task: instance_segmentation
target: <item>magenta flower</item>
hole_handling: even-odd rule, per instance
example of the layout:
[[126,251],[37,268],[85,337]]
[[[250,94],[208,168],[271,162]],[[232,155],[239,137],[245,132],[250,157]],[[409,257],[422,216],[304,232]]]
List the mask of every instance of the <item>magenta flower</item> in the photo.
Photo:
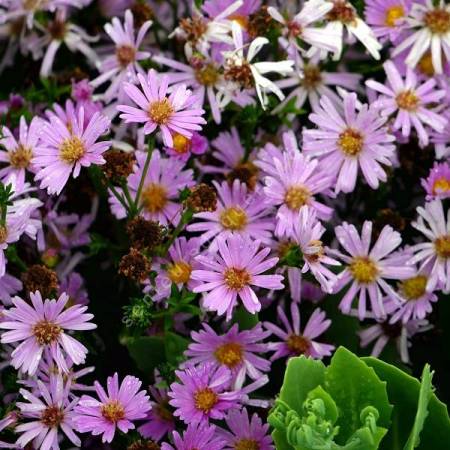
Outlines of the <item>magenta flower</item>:
[[124,433],[135,428],[133,421],[145,418],[147,413],[151,407],[150,402],[145,390],[138,391],[141,388],[142,382],[134,376],[126,376],[120,385],[117,373],[113,376],[107,378],[107,393],[97,380],[94,384],[95,388],[99,400],[87,395],[83,395],[76,406],[75,411],[77,415],[75,419],[77,431],[84,433],[89,432],[95,436],[102,434],[102,442],[112,442],[117,428]]
[[324,312],[318,308],[315,309],[305,326],[302,333],[301,329],[299,305],[295,302],[292,302],[290,308],[292,320],[292,325],[289,321],[282,307],[278,306],[277,311],[279,319],[285,328],[283,329],[270,322],[265,322],[264,326],[282,341],[269,343],[269,351],[275,351],[271,357],[271,361],[288,356],[294,356],[305,355],[316,359],[320,359],[331,354],[335,347],[331,345],[317,342],[315,339],[326,331],[331,324],[331,320],[327,319]]
[[51,357],[60,369],[67,373],[68,370],[65,355],[69,357],[75,365],[84,363],[88,350],[78,341],[65,332],[65,330],[92,330],[97,326],[90,322],[94,315],[86,313],[87,307],[77,305],[66,308],[69,299],[69,295],[63,294],[56,300],[47,299],[43,301],[40,292],[30,293],[31,306],[19,297],[15,297],[11,300],[14,306],[4,311],[5,321],[0,322],[0,328],[11,330],[1,333],[1,344],[21,342],[12,354],[12,365],[16,368],[33,375],[36,371],[41,360],[44,350],[48,351]]
[[38,131],[40,126],[41,121],[37,117],[33,118],[28,127],[23,115],[20,119],[20,126],[18,139],[16,139],[11,131],[7,127],[3,127],[0,134],[0,143],[6,150],[0,149],[0,162],[8,165],[0,170],[0,179],[6,185],[12,183],[16,192],[21,192],[24,186],[26,173],[27,171],[34,172],[34,168],[31,162],[39,137]]
[[171,399],[169,403],[176,409],[174,415],[182,420],[186,423],[205,423],[212,419],[222,419],[225,412],[233,408],[239,408],[244,396],[241,390],[233,390],[231,385],[232,383],[232,373],[227,367],[223,366],[213,369],[214,364],[208,363],[195,366],[191,366],[182,371],[178,370],[175,372],[180,381],[172,383],[168,394]]
[[218,253],[200,255],[195,259],[202,264],[203,269],[193,271],[191,276],[195,280],[203,282],[194,288],[194,292],[206,292],[203,299],[203,306],[209,310],[216,311],[220,315],[227,313],[227,320],[231,319],[232,313],[239,297],[248,311],[253,314],[261,309],[261,304],[252,286],[262,287],[268,289],[283,289],[282,275],[262,275],[262,273],[274,267],[278,261],[277,257],[266,259],[270,252],[270,248],[266,247],[260,250],[260,241],[251,241],[238,235],[232,235],[225,239],[219,236],[217,239]]
[[427,194],[426,199],[429,201],[435,199],[444,199],[450,197],[450,166],[447,162],[441,163],[436,162],[431,170],[427,179],[422,179],[421,183]]
[[200,424],[189,424],[182,437],[176,430],[173,433],[174,446],[166,443],[162,443],[161,450],[223,450],[225,442],[216,434],[216,427],[206,423]]
[[165,150],[169,156],[179,159],[184,162],[188,161],[188,160],[191,155],[199,155],[203,154],[207,151],[208,145],[207,139],[196,132],[193,132],[191,138],[187,138],[181,134],[177,133],[173,136],[173,147],[166,147]]
[[336,108],[332,101],[326,97],[322,97],[320,101],[320,111],[310,114],[309,119],[320,128],[316,129],[308,129],[303,131],[303,145],[305,154],[320,158],[320,165],[331,168],[337,175],[335,191],[348,193],[354,190],[359,169],[361,170],[365,179],[371,188],[377,189],[380,181],[387,181],[387,176],[383,165],[391,166],[395,148],[393,144],[394,136],[390,134],[385,126],[387,119],[379,116],[378,110],[365,104],[357,108],[357,95],[353,93],[344,96],[342,112]]
[[403,80],[398,70],[392,61],[386,61],[383,65],[387,78],[388,84],[387,86],[373,80],[369,80],[365,83],[369,88],[373,89],[382,95],[371,105],[380,109],[382,116],[389,117],[396,113],[398,113],[392,126],[394,130],[401,130],[403,137],[409,137],[411,132],[411,128],[414,127],[418,135],[420,144],[425,147],[429,141],[429,134],[424,126],[427,126],[438,132],[443,132],[448,120],[433,109],[434,104],[439,103],[446,95],[445,91],[436,89],[436,81],[432,78],[421,84],[413,70],[407,67],[406,79]]
[[49,121],[43,121],[41,127],[40,142],[36,149],[32,163],[39,167],[35,179],[39,181],[42,189],[46,188],[49,194],[60,194],[72,173],[75,179],[79,174],[82,167],[87,167],[93,164],[105,164],[102,154],[112,145],[109,141],[97,141],[99,137],[108,131],[110,123],[109,119],[99,113],[94,114],[88,124],[84,126],[84,108],[80,107],[78,113],[69,118],[69,124],[64,123],[60,118],[53,114],[49,117]]
[[383,302],[383,292],[391,298],[399,300],[399,296],[392,287],[387,283],[385,279],[398,280],[403,280],[414,276],[415,269],[407,264],[409,257],[407,253],[390,254],[401,244],[402,239],[400,233],[396,232],[389,225],[383,228],[377,240],[371,250],[372,222],[365,220],[360,237],[355,227],[345,222],[335,229],[336,237],[341,245],[349,255],[345,255],[336,250],[329,250],[346,264],[346,268],[338,276],[338,281],[334,288],[336,293],[351,282],[350,287],[342,299],[339,306],[343,314],[349,314],[356,298],[358,303],[358,316],[362,321],[367,315],[367,297],[368,295],[373,314],[378,318],[386,318],[386,313]]
[[263,424],[261,419],[255,412],[250,420],[246,407],[241,410],[243,411],[231,410],[225,418],[226,424],[230,431],[220,428],[217,434],[226,441],[225,450],[247,449],[272,450],[275,448],[271,437],[269,433],[269,424]]
[[259,240],[265,244],[270,244],[272,239],[273,219],[268,217],[272,211],[266,204],[264,195],[260,189],[255,192],[249,192],[246,184],[235,179],[231,186],[226,180],[220,184],[214,181],[213,183],[217,190],[218,197],[217,208],[214,212],[201,212],[194,215],[194,218],[202,219],[202,221],[188,225],[187,230],[193,232],[203,232],[199,237],[200,242],[204,243],[212,240],[210,247],[211,251],[217,248],[216,240],[218,236],[225,238],[233,234],[237,234],[241,236]]
[[183,85],[174,89],[167,98],[168,88],[168,77],[164,75],[159,79],[157,72],[151,69],[146,78],[141,74],[137,75],[142,91],[130,83],[124,82],[124,90],[129,97],[139,108],[123,105],[117,107],[121,113],[120,117],[127,123],[144,123],[144,134],[152,134],[158,127],[162,133],[164,144],[168,147],[173,147],[173,134],[178,133],[188,138],[192,138],[192,131],[201,131],[201,126],[207,122],[202,117],[204,110],[196,106],[198,99]]
[[191,338],[194,342],[190,344],[185,354],[188,358],[186,365],[192,365],[209,362],[214,370],[219,367],[226,367],[232,372],[235,383],[240,388],[244,382],[247,375],[254,380],[260,378],[264,372],[270,371],[270,362],[265,358],[258,355],[267,352],[267,344],[262,341],[269,336],[270,332],[264,331],[260,324],[249,330],[239,331],[239,325],[235,324],[225,333],[219,336],[208,324],[203,323],[203,329],[198,332],[192,331]]
[[33,441],[33,448],[38,448],[42,450],[59,450],[59,433],[61,430],[76,447],[81,447],[81,441],[74,432],[74,421],[75,417],[74,406],[78,402],[78,398],[70,396],[70,383],[65,384],[61,375],[51,377],[48,386],[39,380],[37,381],[38,389],[38,394],[34,394],[24,389],[20,389],[20,393],[28,402],[17,402],[20,412],[21,418],[29,420],[16,426],[15,431],[22,434],[17,440],[17,444],[22,448],[26,446],[29,442]]

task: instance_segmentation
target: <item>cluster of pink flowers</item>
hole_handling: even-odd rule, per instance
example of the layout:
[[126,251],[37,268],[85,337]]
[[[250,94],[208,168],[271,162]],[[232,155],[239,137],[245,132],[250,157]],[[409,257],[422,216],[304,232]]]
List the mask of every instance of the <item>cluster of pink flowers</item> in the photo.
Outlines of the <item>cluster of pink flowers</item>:
[[[19,61],[30,61],[42,81],[44,100],[36,87],[0,101],[0,387],[2,371],[11,370],[21,390],[5,397],[2,406],[13,405],[0,423],[1,448],[56,450],[67,445],[103,448],[117,438],[126,448],[137,434],[163,450],[274,450],[269,428],[257,413],[272,404],[259,389],[269,383],[272,365],[300,355],[316,359],[328,358],[341,342],[328,336],[336,317],[347,316],[357,324],[361,349],[373,344],[372,355],[377,356],[393,340],[404,363],[410,363],[411,337],[434,328],[430,316],[450,289],[450,7],[444,0],[366,0],[361,12],[348,0],[307,0],[301,3],[254,0],[209,0],[198,2],[135,0],[0,0],[0,76],[13,72]],[[135,343],[159,342],[163,348],[147,348],[157,362],[146,375],[152,381],[147,390],[134,375],[108,375],[105,388],[95,379],[80,383],[96,369],[84,365],[92,355],[101,366],[102,349],[91,312],[107,308],[109,298],[89,298],[98,287],[83,272],[113,272],[122,311],[142,300],[129,317],[134,331],[126,329],[116,340],[136,359]],[[73,58],[82,61],[66,83],[65,63]],[[89,24],[91,10],[101,23]],[[407,197],[398,201],[397,189]]]

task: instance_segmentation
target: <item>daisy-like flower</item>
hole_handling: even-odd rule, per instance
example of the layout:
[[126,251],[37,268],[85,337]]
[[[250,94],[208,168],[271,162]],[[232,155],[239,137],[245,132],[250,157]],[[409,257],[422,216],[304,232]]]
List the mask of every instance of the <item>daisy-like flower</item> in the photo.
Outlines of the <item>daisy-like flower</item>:
[[362,76],[358,74],[339,72],[327,72],[322,70],[319,64],[319,55],[316,55],[307,62],[301,58],[296,58],[296,64],[294,73],[282,80],[274,82],[280,89],[285,89],[294,88],[286,97],[272,112],[272,114],[278,114],[291,100],[295,98],[294,104],[297,109],[301,109],[308,99],[308,101],[313,111],[320,111],[319,101],[321,96],[326,96],[338,107],[341,103],[341,98],[329,86],[341,87],[351,91],[357,90]]
[[182,437],[177,431],[173,431],[173,436],[174,446],[166,443],[162,443],[161,450],[222,450],[225,444],[224,440],[217,436],[215,425],[208,425],[207,423],[199,424],[195,424],[189,424]]
[[225,69],[224,74],[225,80],[229,82],[231,89],[227,89],[222,92],[223,98],[222,102],[226,103],[232,100],[232,96],[231,92],[255,88],[259,100],[264,110],[268,104],[267,92],[269,91],[275,94],[280,100],[284,100],[284,95],[278,86],[263,75],[273,72],[283,76],[293,71],[293,67],[294,61],[289,60],[274,62],[252,62],[263,46],[269,42],[268,38],[259,37],[252,41],[249,46],[247,52],[245,49],[241,27],[233,20],[232,29],[234,48],[233,50],[223,52]]
[[396,40],[407,27],[406,17],[408,16],[412,1],[410,0],[367,0],[365,3],[365,10],[364,10],[366,22],[374,30],[374,35],[382,41],[390,40],[391,42],[395,42]]
[[201,117],[204,113],[203,109],[197,107],[198,99],[183,85],[176,87],[168,97],[168,75],[160,77],[152,68],[146,77],[141,74],[137,74],[141,89],[128,82],[124,82],[124,90],[128,96],[138,107],[123,105],[117,107],[121,113],[120,117],[127,123],[144,123],[144,134],[152,134],[158,127],[161,131],[164,143],[168,147],[173,147],[173,135],[177,133],[187,138],[192,138],[192,131],[201,131],[201,126],[207,122]]
[[17,440],[18,447],[25,448],[29,442],[33,441],[33,447],[43,450],[59,450],[59,433],[61,430],[76,447],[81,447],[81,441],[74,432],[75,425],[74,422],[75,417],[74,406],[78,402],[78,398],[70,396],[70,383],[64,383],[62,375],[51,376],[48,386],[39,380],[37,382],[38,394],[34,394],[24,389],[20,389],[20,393],[27,402],[17,402],[20,412],[21,419],[28,419],[25,423],[21,423],[15,427],[15,431],[22,434]]
[[[182,161],[175,159],[162,157],[158,150],[153,150],[147,172],[143,182],[141,194],[139,200],[139,205],[142,209],[141,213],[145,219],[156,221],[163,225],[170,223],[176,225],[179,221],[182,205],[175,202],[179,195],[179,191],[194,185],[192,169],[183,170],[184,164]],[[146,157],[146,152],[137,151],[135,154],[136,158],[136,169],[134,173],[129,176],[127,182],[131,195],[135,198],[137,194],[144,170]],[[126,217],[126,212],[122,205],[117,201],[116,197],[110,195],[111,208],[118,219]]]
[[239,297],[242,301],[244,306],[252,315],[261,309],[261,304],[252,286],[260,287],[268,289],[283,289],[282,280],[284,276],[274,274],[270,275],[261,274],[274,267],[278,261],[277,257],[267,258],[271,250],[267,247],[260,249],[260,242],[250,240],[239,235],[231,235],[227,238],[217,237],[218,252],[206,255],[199,255],[196,259],[204,267],[200,270],[193,270],[191,277],[202,282],[194,288],[194,292],[204,292],[203,304],[206,309],[216,311],[220,315],[227,313],[227,320],[231,319],[232,313],[238,302]]
[[328,170],[324,169],[325,165],[320,165],[318,159],[311,159],[303,153],[297,151],[293,152],[285,151],[281,156],[272,158],[273,173],[264,178],[264,192],[267,198],[267,203],[274,206],[278,206],[276,231],[277,235],[282,236],[291,233],[294,221],[298,218],[298,212],[304,207],[310,207],[316,210],[319,217],[328,220],[334,210],[317,200],[316,196],[321,193],[330,194],[330,188],[334,180],[334,175]]
[[335,347],[331,345],[317,342],[315,339],[325,332],[331,324],[331,320],[327,319],[325,313],[317,307],[306,324],[302,332],[301,329],[299,303],[292,302],[290,308],[292,323],[290,323],[282,307],[278,306],[277,311],[278,317],[284,328],[283,329],[270,322],[264,322],[264,326],[273,334],[282,340],[278,342],[269,342],[268,346],[268,350],[274,352],[270,359],[273,361],[280,358],[304,355],[317,359],[321,359],[325,356],[330,356]]
[[261,342],[270,335],[270,332],[264,331],[260,324],[249,330],[239,331],[238,325],[234,324],[226,333],[219,335],[207,324],[203,323],[203,329],[198,332],[194,331],[190,334],[193,341],[185,352],[185,354],[188,358],[186,365],[192,365],[206,362],[211,363],[214,369],[223,366],[231,370],[233,377],[235,386],[242,387],[245,380],[246,375],[255,380],[270,370],[270,362],[266,359],[258,355],[267,351],[267,344]]
[[345,29],[352,40],[355,38],[363,44],[373,58],[379,60],[382,46],[378,41],[372,29],[359,17],[355,8],[348,0],[327,0],[334,6],[326,17],[328,21],[325,29],[333,34],[338,34],[339,38],[335,41],[338,48],[334,55],[334,60],[339,60],[342,54],[344,37],[344,31]]
[[425,179],[421,180],[422,185],[425,190],[427,195],[426,198],[427,200],[440,199],[444,199],[450,197],[450,166],[447,162],[443,163],[436,163],[430,171],[429,176]]
[[208,147],[208,143],[207,139],[196,132],[193,132],[190,139],[178,133],[173,136],[173,147],[166,147],[165,150],[170,156],[179,159],[184,162],[188,160],[191,155],[200,155],[205,153]]
[[339,306],[343,314],[349,314],[356,298],[358,305],[358,317],[362,320],[366,317],[367,309],[367,295],[375,318],[386,318],[386,313],[383,302],[383,292],[393,299],[400,301],[397,293],[386,281],[386,279],[397,280],[405,280],[415,275],[414,267],[406,265],[410,255],[398,253],[390,255],[401,243],[402,239],[400,234],[387,225],[382,230],[371,250],[372,222],[365,220],[360,237],[356,227],[345,222],[340,226],[336,227],[335,233],[339,242],[349,255],[345,255],[336,250],[329,250],[346,264],[346,268],[338,276],[338,281],[335,286],[335,292],[339,291],[350,283],[350,287],[342,299]]
[[226,443],[225,450],[245,450],[249,449],[268,450],[272,450],[275,448],[271,437],[269,433],[269,424],[263,424],[262,420],[255,412],[251,419],[245,407],[242,411],[234,410],[230,411],[225,418],[226,424],[230,431],[223,429],[218,429],[218,436],[223,437]]
[[437,74],[443,73],[442,55],[446,55],[448,60],[450,53],[450,5],[444,0],[440,0],[436,3],[431,0],[426,0],[422,2],[414,2],[409,13],[407,20],[408,27],[413,32],[395,47],[393,54],[394,58],[406,49],[410,49],[405,61],[411,68],[415,68],[424,54],[429,50],[431,50],[433,68]]
[[114,43],[114,54],[110,54],[112,50],[108,47],[102,50],[108,54],[98,65],[101,75],[89,83],[94,87],[97,87],[108,81],[112,82],[107,90],[100,96],[108,103],[117,97],[119,102],[123,102],[125,99],[123,88],[125,81],[132,83],[137,81],[136,77],[137,73],[145,74],[139,62],[150,58],[150,52],[141,50],[142,43],[152,23],[150,20],[144,22],[136,34],[134,24],[134,18],[131,10],[126,10],[123,25],[117,17],[114,17],[111,22],[104,26],[106,32]]
[[75,411],[77,415],[75,421],[77,431],[84,433],[89,432],[94,435],[102,435],[102,442],[112,442],[117,428],[124,433],[135,428],[133,421],[145,418],[147,413],[151,407],[150,402],[145,390],[138,390],[142,387],[142,382],[134,376],[127,375],[120,384],[117,372],[112,377],[108,377],[107,382],[107,393],[97,380],[94,384],[96,392],[99,399],[87,395],[83,395],[77,404]]
[[389,117],[397,112],[397,116],[392,126],[394,130],[401,130],[403,137],[409,137],[413,126],[418,134],[420,144],[425,147],[429,141],[429,135],[424,126],[425,125],[438,132],[443,132],[447,122],[446,118],[432,109],[432,105],[440,102],[446,95],[445,91],[436,89],[436,81],[432,78],[421,84],[412,69],[407,68],[406,78],[403,80],[398,70],[392,61],[386,61],[383,66],[387,76],[388,86],[372,80],[367,80],[366,85],[372,89],[382,94],[372,105],[380,109],[383,116]]
[[380,181],[387,181],[387,175],[382,165],[391,166],[395,148],[395,137],[389,133],[385,125],[387,119],[380,116],[376,108],[364,104],[358,110],[356,93],[346,94],[343,100],[343,112],[336,108],[332,101],[326,97],[322,97],[320,101],[320,108],[317,112],[310,114],[309,119],[318,126],[318,129],[308,129],[303,131],[303,147],[305,154],[320,158],[320,164],[326,167],[333,167],[337,174],[335,189],[336,193],[342,191],[347,193],[354,191],[359,168],[370,187],[374,189],[378,188]]
[[[291,242],[298,244],[302,253],[304,264],[302,268],[302,274],[310,271],[320,284],[322,288],[325,292],[331,293],[334,285],[337,280],[336,274],[326,267],[327,265],[336,266],[341,265],[338,261],[328,256],[328,250],[323,245],[321,238],[325,230],[322,224],[317,220],[315,211],[311,208],[305,207],[300,209],[297,219],[293,223],[292,233],[290,235]],[[281,220],[290,220],[290,218],[286,219]]]
[[217,248],[216,244],[216,240],[219,235],[225,238],[233,234],[238,234],[242,236],[257,239],[266,244],[270,243],[272,235],[273,221],[269,216],[272,210],[266,206],[264,194],[259,190],[250,194],[246,185],[235,179],[231,186],[225,181],[220,184],[214,181],[213,182],[217,190],[218,198],[217,207],[215,211],[211,212],[201,212],[194,215],[194,218],[202,219],[202,222],[190,224],[187,228],[188,231],[195,232],[202,232],[199,238],[200,243],[204,243],[212,240],[211,245],[211,250]]
[[267,10],[272,18],[283,25],[283,35],[290,45],[296,49],[303,52],[304,50],[301,45],[302,41],[307,43],[315,49],[321,50],[327,52],[336,52],[338,48],[336,42],[340,36],[337,32],[333,33],[325,28],[320,28],[316,26],[317,22],[323,21],[326,16],[333,8],[332,4],[324,0],[308,0],[303,5],[302,9],[295,15],[291,18],[286,18],[275,8],[271,6]]
[[37,117],[33,118],[29,126],[28,126],[23,115],[20,119],[20,126],[18,139],[16,139],[11,131],[7,127],[3,127],[0,133],[0,145],[5,148],[0,148],[0,162],[8,165],[0,169],[0,179],[5,185],[12,184],[15,191],[21,192],[24,187],[26,172],[34,170],[31,162],[39,137],[39,129],[41,121]]
[[104,164],[105,160],[102,155],[111,145],[110,141],[97,141],[99,137],[109,131],[110,119],[99,113],[94,114],[87,125],[84,124],[84,109],[82,106],[78,112],[70,115],[70,127],[55,115],[51,115],[48,121],[41,121],[40,141],[34,152],[34,156],[31,162],[38,167],[35,180],[39,181],[42,189],[46,188],[49,194],[60,194],[72,173],[74,178],[78,177],[82,167],[87,167],[93,164]]
[[35,293],[30,293],[31,305],[17,296],[12,299],[13,307],[2,312],[6,319],[0,323],[0,328],[10,330],[2,333],[0,343],[20,343],[12,354],[12,365],[16,368],[33,375],[36,371],[41,360],[44,350],[49,352],[51,357],[62,371],[69,372],[66,360],[66,354],[75,365],[84,363],[88,350],[78,341],[69,335],[66,331],[92,330],[97,326],[90,321],[94,315],[86,313],[87,307],[77,305],[66,308],[69,298],[66,294],[62,294],[56,301],[47,299],[43,301],[40,292],[36,291]]
[[432,202],[426,203],[424,207],[418,207],[417,211],[419,215],[418,220],[412,223],[412,226],[422,233],[430,241],[415,245],[412,249],[415,254],[410,263],[420,263],[419,271],[429,273],[429,278],[427,282],[427,291],[431,292],[436,288],[442,289],[446,293],[450,292],[450,212],[447,210],[447,220],[446,218],[441,200],[433,200]]

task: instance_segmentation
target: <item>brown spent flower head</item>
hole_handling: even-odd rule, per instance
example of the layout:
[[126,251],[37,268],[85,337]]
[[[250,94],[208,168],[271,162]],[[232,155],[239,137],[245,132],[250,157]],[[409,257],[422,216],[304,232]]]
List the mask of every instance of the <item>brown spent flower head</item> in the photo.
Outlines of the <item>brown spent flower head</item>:
[[395,211],[389,208],[385,208],[378,211],[377,216],[374,221],[373,238],[377,239],[385,225],[389,225],[396,230],[402,232],[405,228],[407,223],[406,219],[399,214],[398,211]]
[[144,282],[147,278],[149,273],[151,269],[151,263],[139,250],[135,248],[131,248],[129,253],[123,256],[119,264],[118,273],[128,278],[137,282]]
[[147,220],[140,216],[139,216],[129,221],[126,228],[132,247],[140,250],[145,249],[151,250],[158,246],[162,242],[164,235],[164,229],[158,222]]
[[138,440],[132,444],[126,449],[129,450],[160,450],[160,445],[155,442],[151,440],[146,440],[148,441],[142,440]]
[[108,180],[115,184],[117,184],[123,179],[128,177],[132,172],[133,170],[134,158],[134,154],[115,149],[111,149],[104,153],[104,158],[107,162],[102,166],[101,166],[105,175]]
[[202,183],[195,186],[190,189],[191,193],[186,202],[186,206],[191,209],[196,213],[201,212],[214,212],[217,207],[217,195],[215,189],[207,184]]
[[130,9],[133,14],[135,26],[139,28],[147,21],[153,19],[154,13],[152,9],[148,4],[143,1],[136,0],[133,4]]
[[41,264],[34,264],[27,269],[27,271],[22,274],[21,278],[26,292],[29,293],[37,291],[40,291],[43,298],[48,298],[58,291],[59,286],[56,272]]
[[247,185],[248,189],[253,190],[256,186],[258,178],[258,174],[259,170],[252,162],[247,161],[239,164],[234,167],[226,176],[227,182],[228,180],[231,184],[235,178],[239,180]]
[[277,22],[272,18],[268,12],[268,6],[264,5],[259,10],[254,13],[249,15],[248,20],[247,30],[251,38],[253,39],[259,36],[265,36],[277,26]]

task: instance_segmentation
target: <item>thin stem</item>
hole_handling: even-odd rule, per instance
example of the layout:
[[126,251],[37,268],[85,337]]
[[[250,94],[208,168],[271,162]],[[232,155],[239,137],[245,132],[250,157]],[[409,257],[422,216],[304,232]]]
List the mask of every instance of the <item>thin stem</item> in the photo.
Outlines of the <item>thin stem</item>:
[[113,194],[125,209],[127,212],[127,216],[129,213],[130,208],[123,197],[116,189],[111,183],[109,187]]
[[178,224],[171,235],[169,239],[165,245],[163,251],[163,255],[165,255],[173,243],[174,241],[183,230],[185,225],[191,220],[193,215],[193,211],[192,210],[188,208],[183,213]]
[[152,137],[149,142],[148,147],[147,154],[141,178],[139,184],[134,203],[134,208],[135,206],[136,211],[139,211],[139,202],[141,194],[144,184],[148,170],[152,155],[154,147],[154,140]]

